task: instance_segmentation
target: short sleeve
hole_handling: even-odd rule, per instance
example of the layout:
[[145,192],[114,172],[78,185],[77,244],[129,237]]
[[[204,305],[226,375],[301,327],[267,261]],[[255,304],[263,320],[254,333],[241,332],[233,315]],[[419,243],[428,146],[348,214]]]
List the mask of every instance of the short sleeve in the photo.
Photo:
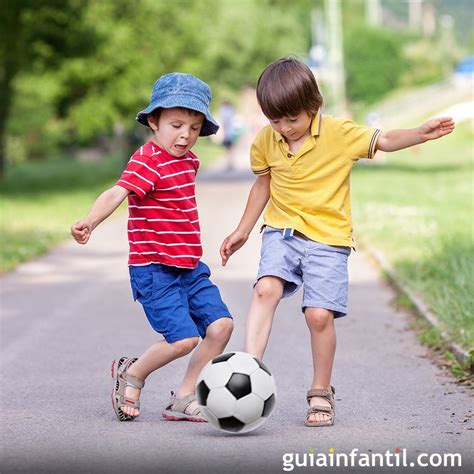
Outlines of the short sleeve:
[[382,130],[369,127],[361,126],[350,120],[344,120],[341,124],[341,130],[343,138],[344,147],[347,153],[349,153],[353,160],[357,160],[363,158],[367,158],[371,159],[375,156],[377,140]]
[[153,161],[150,157],[142,155],[135,154],[129,161],[119,180],[118,180],[116,184],[138,195],[139,197],[144,198],[147,194],[155,189],[155,183],[161,178],[159,174],[155,169]]
[[270,167],[268,164],[265,152],[264,153],[265,148],[263,140],[263,136],[261,132],[255,139],[251,146],[250,154],[251,164],[251,169],[255,175],[262,175],[270,173]]

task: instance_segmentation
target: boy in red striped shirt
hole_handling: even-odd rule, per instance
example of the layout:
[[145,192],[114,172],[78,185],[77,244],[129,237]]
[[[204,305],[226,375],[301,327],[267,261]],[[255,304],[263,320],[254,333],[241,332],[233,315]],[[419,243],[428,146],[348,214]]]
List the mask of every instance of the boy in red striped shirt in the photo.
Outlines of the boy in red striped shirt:
[[198,137],[216,133],[219,127],[209,111],[211,93],[207,84],[188,74],[172,73],[160,77],[154,86],[149,106],[137,115],[138,122],[151,128],[154,137],[134,153],[116,185],[100,195],[85,218],[71,227],[71,233],[79,244],[86,244],[94,228],[113,213],[127,196],[129,205],[128,234],[130,250],[129,255],[129,268],[133,297],[140,302],[153,329],[163,335],[164,339],[154,344],[139,358],[121,357],[113,362],[112,371],[114,382],[112,397],[114,411],[120,421],[130,421],[139,415],[139,394],[149,374],[177,358],[185,355],[195,349],[182,382],[176,393],[171,392],[171,401],[162,414],[168,420],[204,421],[195,398],[195,388],[197,377],[206,363],[223,351],[232,333],[233,323],[228,309],[222,300],[218,289],[210,280],[210,270],[200,259],[202,255],[199,221],[195,195],[195,178],[200,160],[190,151]]

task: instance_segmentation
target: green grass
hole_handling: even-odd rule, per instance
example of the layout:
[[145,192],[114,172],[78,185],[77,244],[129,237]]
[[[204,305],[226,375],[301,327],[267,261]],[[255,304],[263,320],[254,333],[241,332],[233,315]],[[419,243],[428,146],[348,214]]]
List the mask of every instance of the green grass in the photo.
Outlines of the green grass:
[[414,150],[407,150],[385,155],[383,164],[357,164],[352,175],[352,200],[354,225],[357,238],[372,243],[383,251],[392,264],[402,281],[421,294],[442,323],[443,327],[452,339],[467,349],[474,347],[474,319],[473,314],[474,250],[472,226],[473,218],[473,163],[472,132],[468,124],[464,123],[457,127],[453,134],[441,140],[427,143]]
[[[71,224],[85,215],[98,195],[113,184],[119,177],[125,164],[123,158],[116,156],[108,156],[101,160],[94,162],[81,162],[67,157],[60,159],[37,162],[27,162],[8,167],[6,175],[0,183],[0,198],[2,203],[0,209],[0,272],[12,270],[20,263],[42,254],[68,237]],[[212,143],[207,139],[201,139],[194,148],[201,160],[203,168],[222,153],[222,148]]]

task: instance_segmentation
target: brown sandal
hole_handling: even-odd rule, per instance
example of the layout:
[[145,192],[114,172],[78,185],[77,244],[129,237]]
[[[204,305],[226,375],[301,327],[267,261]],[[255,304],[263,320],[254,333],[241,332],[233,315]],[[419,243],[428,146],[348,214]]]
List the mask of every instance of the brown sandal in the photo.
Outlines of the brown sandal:
[[130,397],[126,397],[125,394],[126,387],[129,386],[140,390],[145,385],[145,381],[137,378],[127,373],[129,368],[138,358],[132,358],[122,357],[113,361],[111,369],[111,374],[114,381],[114,386],[112,392],[112,405],[119,421],[131,421],[137,417],[135,416],[129,415],[123,412],[121,408],[126,406],[138,409],[140,408],[140,404],[139,399],[135,399]]
[[[330,407],[320,405],[310,406],[307,412],[305,423],[306,426],[313,427],[318,427],[331,426],[334,424],[335,414],[335,390],[333,386],[331,386],[331,390],[319,389],[312,389],[307,392],[307,401],[309,405],[311,398],[315,397],[319,397],[329,401]],[[331,418],[326,421],[314,421],[310,422],[308,419],[310,415],[314,415],[315,414],[328,414]]]

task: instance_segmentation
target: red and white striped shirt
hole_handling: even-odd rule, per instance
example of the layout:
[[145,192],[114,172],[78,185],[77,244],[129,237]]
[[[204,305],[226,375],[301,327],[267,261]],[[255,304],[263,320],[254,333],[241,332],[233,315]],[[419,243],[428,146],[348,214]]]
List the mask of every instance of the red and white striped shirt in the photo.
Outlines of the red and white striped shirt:
[[198,158],[191,152],[180,158],[171,156],[150,140],[133,154],[120,178],[116,184],[132,192],[128,196],[129,217],[128,222],[128,237],[130,249],[128,265],[146,265],[154,263],[186,268],[196,268],[202,253],[199,221],[195,195],[195,177],[200,164]]

